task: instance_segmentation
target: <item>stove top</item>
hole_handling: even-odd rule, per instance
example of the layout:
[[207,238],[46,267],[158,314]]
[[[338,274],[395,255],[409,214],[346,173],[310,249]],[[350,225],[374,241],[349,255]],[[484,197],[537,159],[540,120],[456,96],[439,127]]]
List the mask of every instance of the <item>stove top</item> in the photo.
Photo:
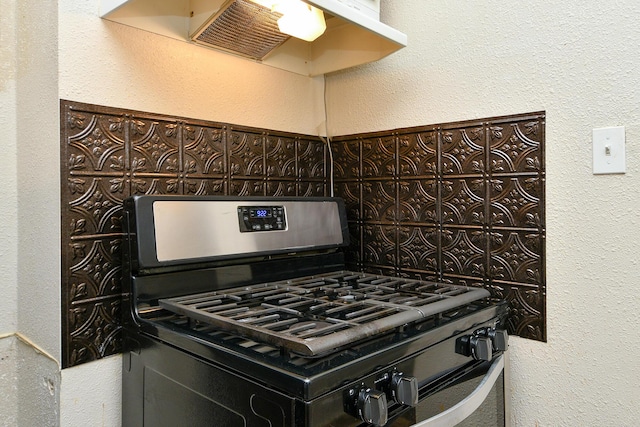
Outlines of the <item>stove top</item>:
[[238,372],[251,373],[252,377],[265,379],[272,387],[287,391],[305,399],[311,399],[328,392],[344,381],[351,381],[368,374],[379,367],[392,364],[407,358],[411,359],[421,352],[446,340],[448,350],[438,359],[431,360],[429,364],[418,368],[424,371],[421,376],[424,381],[450,366],[457,366],[470,361],[468,357],[454,353],[452,337],[460,336],[465,331],[496,325],[496,319],[501,319],[506,311],[506,305],[484,298],[455,308],[430,315],[409,325],[394,328],[323,355],[310,357],[288,351],[284,347],[221,328],[212,324],[193,320],[183,315],[163,309],[151,310],[145,314],[140,326],[142,332],[169,344],[174,347],[183,349],[209,361],[231,367]]
[[408,279],[379,276],[348,271],[337,271],[329,273],[216,291],[193,294],[159,300],[159,306],[195,321],[204,323],[308,357],[318,357],[354,344],[375,335],[384,333],[447,311],[489,296],[488,290]]

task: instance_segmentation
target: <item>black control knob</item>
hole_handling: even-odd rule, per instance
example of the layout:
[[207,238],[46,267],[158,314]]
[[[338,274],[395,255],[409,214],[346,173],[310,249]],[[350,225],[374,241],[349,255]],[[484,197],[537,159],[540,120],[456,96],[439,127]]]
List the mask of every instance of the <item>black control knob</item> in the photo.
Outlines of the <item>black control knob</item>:
[[360,417],[363,421],[378,426],[382,426],[387,423],[388,415],[388,407],[385,393],[381,391],[368,388],[364,388],[359,392],[357,406]]
[[401,373],[393,373],[391,381],[391,393],[395,401],[401,404],[411,406],[416,406],[418,402],[418,383],[416,377],[405,376]]
[[507,331],[503,330],[492,329],[488,331],[488,335],[491,339],[493,348],[496,351],[506,351],[508,347],[508,339],[509,339]]
[[491,361],[492,359],[492,342],[490,338],[485,336],[472,336],[469,341],[470,345],[471,353],[472,357],[476,360]]

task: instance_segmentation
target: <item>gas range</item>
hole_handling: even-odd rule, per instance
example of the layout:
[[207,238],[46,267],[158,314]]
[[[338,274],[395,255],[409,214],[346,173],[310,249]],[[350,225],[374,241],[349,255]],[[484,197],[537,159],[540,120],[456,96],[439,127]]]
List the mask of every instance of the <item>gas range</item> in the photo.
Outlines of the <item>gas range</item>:
[[333,198],[276,198],[141,196],[125,200],[126,239],[123,273],[128,306],[124,316],[125,346],[123,377],[123,425],[168,425],[188,418],[190,425],[208,424],[223,425],[279,425],[294,426],[407,425],[418,421],[416,413],[421,401],[482,369],[508,347],[504,328],[506,304],[491,301],[485,289],[396,277],[382,276],[345,270],[342,249],[349,242],[343,201]]

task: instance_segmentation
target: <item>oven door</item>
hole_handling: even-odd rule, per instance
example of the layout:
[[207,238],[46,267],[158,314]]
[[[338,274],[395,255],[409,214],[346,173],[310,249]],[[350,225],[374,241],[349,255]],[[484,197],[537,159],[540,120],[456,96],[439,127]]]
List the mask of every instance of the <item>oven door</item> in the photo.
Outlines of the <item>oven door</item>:
[[438,392],[429,394],[425,397],[420,399],[417,406],[393,417],[386,427],[448,427],[455,426],[482,427],[509,426],[510,413],[509,408],[509,369],[508,354],[505,352],[490,363],[484,364],[454,381],[440,388]]

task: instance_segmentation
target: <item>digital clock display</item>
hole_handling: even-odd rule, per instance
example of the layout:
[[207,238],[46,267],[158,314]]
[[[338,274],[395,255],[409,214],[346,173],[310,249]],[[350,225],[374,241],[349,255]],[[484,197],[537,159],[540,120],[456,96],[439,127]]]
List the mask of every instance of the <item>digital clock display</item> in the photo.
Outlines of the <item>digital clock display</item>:
[[250,213],[252,218],[271,218],[272,216],[272,210],[269,208],[265,208],[261,207],[259,208],[255,208],[251,209]]

